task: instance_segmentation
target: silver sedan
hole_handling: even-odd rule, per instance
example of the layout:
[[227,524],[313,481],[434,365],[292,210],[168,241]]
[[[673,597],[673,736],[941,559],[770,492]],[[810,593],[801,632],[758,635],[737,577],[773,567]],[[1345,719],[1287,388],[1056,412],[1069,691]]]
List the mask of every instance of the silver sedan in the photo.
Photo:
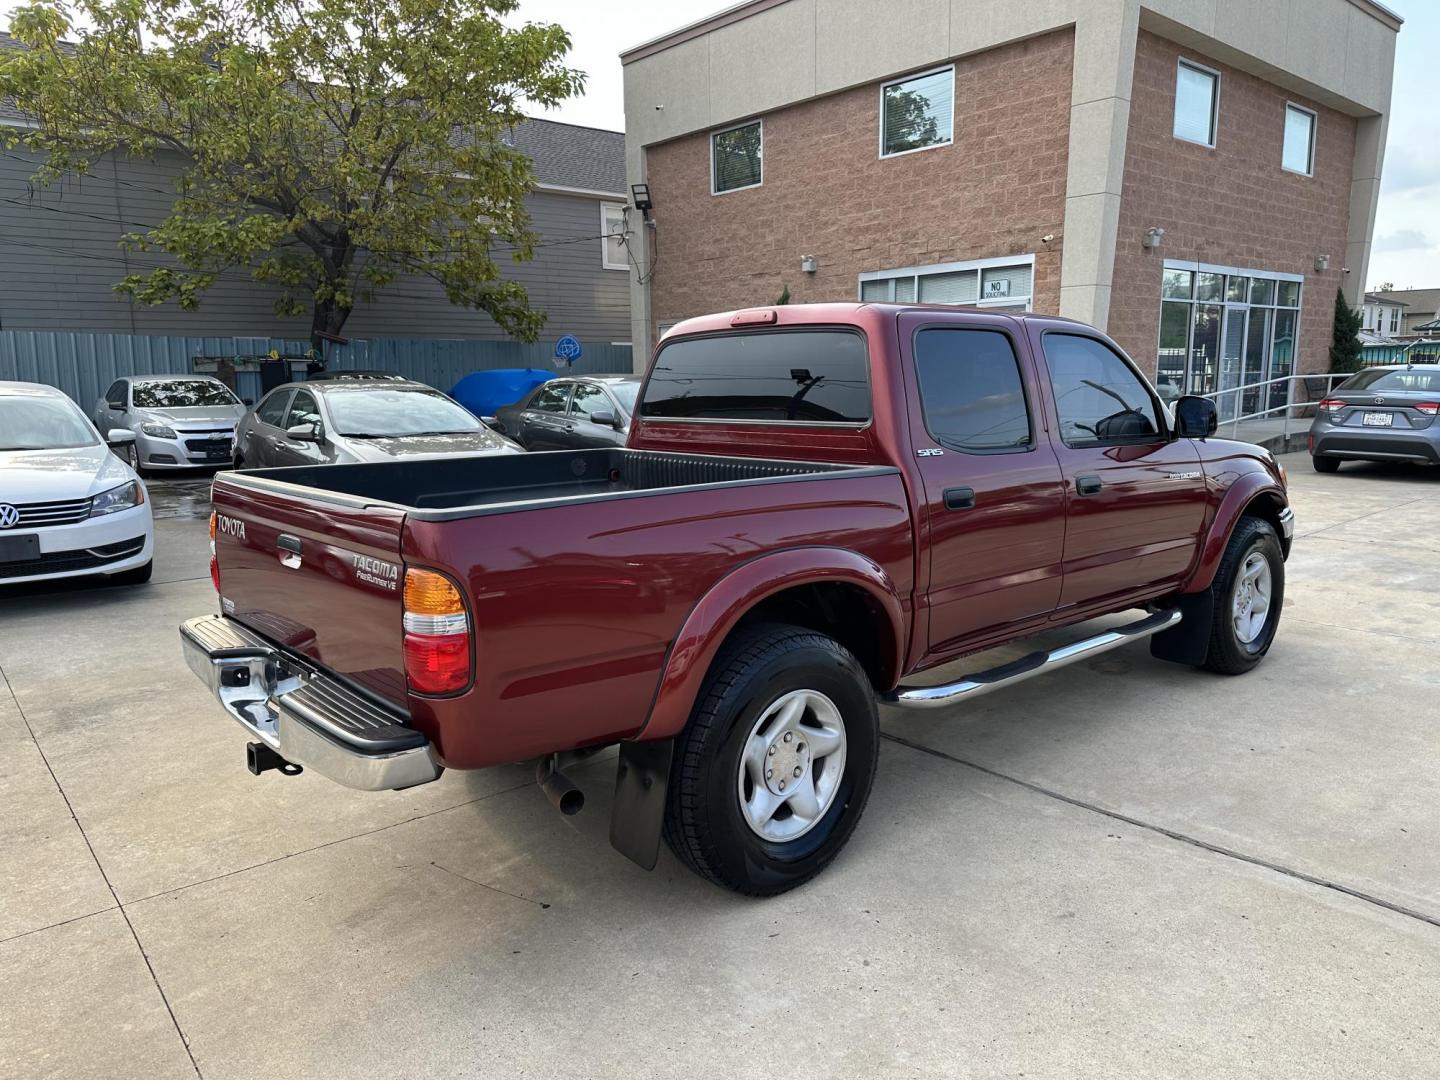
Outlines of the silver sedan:
[[231,461],[236,426],[247,407],[223,382],[210,376],[132,376],[116,380],[97,402],[92,416],[98,430],[128,429],[135,433],[135,464],[143,471],[223,466]]
[[1440,364],[1416,364],[1404,366],[1372,367],[1353,375],[1321,401],[1309,433],[1309,448],[1316,471],[1326,473],[1336,472],[1343,460],[1363,460],[1440,464]]

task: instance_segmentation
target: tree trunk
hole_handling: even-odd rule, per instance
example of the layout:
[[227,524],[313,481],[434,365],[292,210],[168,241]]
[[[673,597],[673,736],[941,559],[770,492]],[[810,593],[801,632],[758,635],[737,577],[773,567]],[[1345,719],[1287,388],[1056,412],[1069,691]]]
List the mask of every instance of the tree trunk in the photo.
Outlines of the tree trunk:
[[326,335],[338,336],[352,311],[351,307],[341,305],[332,299],[315,301],[312,314],[312,325],[310,337],[311,345],[318,356],[323,357],[325,353]]

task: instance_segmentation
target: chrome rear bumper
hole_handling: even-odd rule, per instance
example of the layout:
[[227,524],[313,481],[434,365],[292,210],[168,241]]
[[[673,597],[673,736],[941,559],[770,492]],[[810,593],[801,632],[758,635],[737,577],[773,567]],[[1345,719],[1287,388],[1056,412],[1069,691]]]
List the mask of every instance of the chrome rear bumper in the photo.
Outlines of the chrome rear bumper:
[[403,719],[290,652],[279,649],[232,619],[214,615],[190,619],[179,627],[183,654],[192,672],[209,687],[227,713],[251,735],[287,761],[311,769],[344,786],[362,790],[405,789],[437,779],[443,770],[426,736],[403,723]]

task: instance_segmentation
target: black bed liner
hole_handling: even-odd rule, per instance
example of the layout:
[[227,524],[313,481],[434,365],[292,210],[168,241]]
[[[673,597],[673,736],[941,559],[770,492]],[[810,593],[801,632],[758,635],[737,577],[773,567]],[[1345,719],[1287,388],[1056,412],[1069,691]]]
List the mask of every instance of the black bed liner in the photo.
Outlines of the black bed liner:
[[510,455],[458,455],[369,464],[305,466],[222,473],[216,481],[351,505],[384,504],[404,509],[414,518],[434,520],[513,511],[564,500],[622,498],[740,483],[769,483],[842,474],[853,476],[896,473],[893,467],[856,466],[611,448],[545,452]]

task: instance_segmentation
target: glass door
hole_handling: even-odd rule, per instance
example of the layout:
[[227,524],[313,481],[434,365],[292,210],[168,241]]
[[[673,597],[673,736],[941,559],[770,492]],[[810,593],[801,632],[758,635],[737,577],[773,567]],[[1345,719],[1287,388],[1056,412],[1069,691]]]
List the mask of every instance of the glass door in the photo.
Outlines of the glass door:
[[[1226,304],[1221,342],[1219,380],[1216,390],[1222,392],[1236,389],[1242,385],[1247,329],[1248,308],[1242,304]],[[1222,394],[1218,402],[1221,421],[1232,419],[1237,415],[1238,394]]]

